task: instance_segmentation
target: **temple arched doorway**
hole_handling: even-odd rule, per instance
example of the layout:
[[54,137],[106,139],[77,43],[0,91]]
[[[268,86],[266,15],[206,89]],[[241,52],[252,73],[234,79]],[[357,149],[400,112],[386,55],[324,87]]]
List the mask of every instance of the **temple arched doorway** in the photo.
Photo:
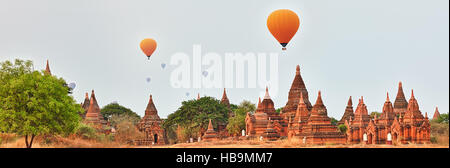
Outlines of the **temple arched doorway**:
[[154,143],[155,144],[157,144],[158,140],[158,135],[156,134],[154,134],[154,139],[153,137]]
[[395,131],[392,135],[392,141],[395,143],[397,143],[398,139],[398,135]]
[[373,143],[372,140],[373,142],[373,137],[372,133],[370,133],[367,135],[368,139],[367,144],[372,144]]

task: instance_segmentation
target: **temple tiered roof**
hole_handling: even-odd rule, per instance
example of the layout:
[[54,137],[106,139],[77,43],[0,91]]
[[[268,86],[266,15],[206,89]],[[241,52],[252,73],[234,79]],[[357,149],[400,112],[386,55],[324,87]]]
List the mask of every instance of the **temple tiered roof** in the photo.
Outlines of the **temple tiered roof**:
[[296,70],[296,74],[293,81],[289,92],[288,101],[284,107],[283,109],[283,113],[288,113],[286,114],[294,115],[296,112],[299,101],[300,96],[301,92],[303,95],[304,101],[309,111],[310,110],[313,109],[308,97],[308,92],[306,88],[305,84],[300,74],[300,67],[301,66],[297,65]]
[[338,123],[340,126],[340,124],[344,124],[345,121],[350,119],[350,118],[354,117],[352,102],[352,97],[350,96],[345,110],[344,114],[341,119]]
[[401,113],[402,117],[405,113],[408,106],[408,102],[407,102],[403,91],[402,82],[399,82],[397,95],[396,98],[394,102],[394,110],[395,114],[399,116]]

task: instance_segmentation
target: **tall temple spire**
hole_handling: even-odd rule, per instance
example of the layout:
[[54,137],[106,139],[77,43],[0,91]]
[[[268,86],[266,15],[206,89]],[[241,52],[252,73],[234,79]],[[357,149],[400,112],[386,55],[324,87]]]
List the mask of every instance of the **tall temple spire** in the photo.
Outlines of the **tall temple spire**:
[[85,99],[82,105],[82,107],[85,111],[86,113],[88,109],[90,104],[90,100],[87,91],[85,94]]
[[269,95],[268,88],[266,85],[266,90],[265,94],[264,99],[271,99]]
[[435,112],[432,119],[434,120],[439,118],[440,116],[440,114],[438,110],[438,107],[436,107],[435,110]]
[[295,113],[296,118],[294,118],[294,121],[296,122],[300,122],[303,120],[301,119],[306,120],[307,120],[309,113],[309,112],[306,105],[304,101],[303,95],[301,92],[299,102],[297,107],[296,114]]
[[283,112],[287,114],[294,115],[296,111],[298,103],[300,96],[300,92],[301,94],[302,92],[304,101],[307,106],[308,110],[312,110],[312,105],[308,97],[308,92],[306,88],[305,84],[300,73],[300,67],[298,64],[296,67],[296,71],[294,79],[291,85],[291,87],[289,91],[288,100],[286,104],[283,108]]
[[338,123],[340,126],[340,124],[344,124],[345,121],[350,119],[354,117],[353,111],[352,100],[352,96],[350,96],[345,110],[344,114],[341,119]]
[[92,90],[89,107],[87,111],[86,116],[85,118],[88,123],[100,124],[101,122],[101,118],[100,107],[98,105],[95,95],[94,90]]
[[352,106],[352,97],[350,96],[348,101],[347,106]]
[[214,128],[213,128],[211,119],[209,119],[208,129],[206,130],[214,130]]
[[50,75],[51,75],[51,73],[49,65],[49,61],[47,59],[46,63],[46,67],[45,72]]
[[157,115],[157,110],[154,104],[152,97],[152,95],[150,95],[149,101],[145,111],[145,115],[144,117],[148,115]]
[[388,121],[386,122],[390,122],[390,120],[393,120],[395,116],[394,109],[392,103],[391,103],[389,98],[389,94],[387,91],[387,95],[386,100],[383,106],[381,117],[383,119],[387,119]]
[[316,101],[315,105],[323,105],[323,103],[321,95],[321,91],[319,89],[318,96],[318,97]]
[[198,92],[197,99],[198,101],[200,98],[200,94]]
[[229,106],[230,105],[229,100],[226,93],[226,89],[224,87],[223,95],[221,101],[221,103],[226,105]]
[[403,91],[402,82],[399,82],[398,90],[396,98],[394,102],[394,112],[397,114],[401,113],[403,114],[405,113],[408,106],[408,102],[407,102]]
[[422,119],[423,117],[422,113],[420,111],[418,103],[414,96],[414,92],[415,91],[411,90],[411,97],[408,103],[407,109],[405,114],[405,118],[417,118]]

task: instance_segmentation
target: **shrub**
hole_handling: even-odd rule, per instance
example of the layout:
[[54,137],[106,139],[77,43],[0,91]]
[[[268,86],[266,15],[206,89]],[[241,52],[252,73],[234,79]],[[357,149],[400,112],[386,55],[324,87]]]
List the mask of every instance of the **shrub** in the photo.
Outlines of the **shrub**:
[[78,129],[76,134],[82,138],[85,139],[96,139],[97,137],[95,128],[93,128],[88,125],[84,124],[80,124],[79,128]]
[[338,126],[338,128],[340,132],[345,134],[347,130],[347,126],[343,124],[342,124]]

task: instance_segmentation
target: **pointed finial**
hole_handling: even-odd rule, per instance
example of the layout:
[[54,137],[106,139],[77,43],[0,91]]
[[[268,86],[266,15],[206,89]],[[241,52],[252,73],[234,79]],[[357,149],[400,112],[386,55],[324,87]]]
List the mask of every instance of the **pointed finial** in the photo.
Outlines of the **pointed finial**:
[[300,66],[298,64],[296,67],[296,75],[299,75],[300,73]]
[[268,91],[268,87],[266,85],[266,92],[264,98],[265,99],[270,99],[269,92]]
[[49,68],[49,63],[48,58],[46,62],[46,67],[45,72],[51,75],[50,66]]
[[198,92],[197,100],[201,99],[200,98],[200,94]]
[[411,91],[411,98],[414,98],[414,93],[412,88]]
[[390,101],[389,97],[389,93],[387,91],[387,97],[386,102]]
[[89,97],[88,96],[88,92],[85,93],[85,98],[88,99]]
[[425,114],[425,118],[428,118],[427,113],[426,111]]
[[348,106],[352,106],[352,96],[350,96],[348,102],[347,106],[348,104]]
[[400,89],[402,86],[402,82],[400,80],[399,85]]
[[152,95],[150,93],[150,101],[152,101]]
[[94,95],[94,90],[92,90],[91,93],[91,95]]
[[363,96],[361,96],[361,103],[363,104],[364,103]]
[[211,119],[209,119],[208,130],[213,130],[213,128]]
[[323,103],[321,95],[321,91],[319,89],[318,96],[316,102],[316,104],[322,105]]

